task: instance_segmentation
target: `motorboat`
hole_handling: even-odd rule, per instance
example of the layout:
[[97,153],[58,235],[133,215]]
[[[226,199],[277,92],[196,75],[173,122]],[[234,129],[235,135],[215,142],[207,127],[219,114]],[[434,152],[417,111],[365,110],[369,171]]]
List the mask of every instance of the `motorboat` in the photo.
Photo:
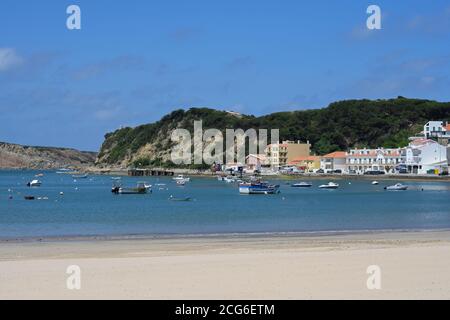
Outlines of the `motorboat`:
[[178,176],[173,178],[173,180],[177,182],[180,181],[186,182],[190,182],[190,178],[188,177],[184,177],[184,175],[178,175]]
[[379,182],[378,181],[374,181],[373,180],[372,185],[379,185]]
[[27,186],[30,187],[40,187],[42,185],[41,181],[40,181],[36,179],[35,180],[31,180],[33,181],[27,183]]
[[145,194],[149,191],[148,190],[143,183],[138,183],[136,187],[132,188],[125,188],[119,185],[117,185],[113,186],[111,192],[115,194]]
[[269,184],[266,182],[251,182],[249,183],[241,183],[239,186],[239,192],[242,194],[275,194],[279,193],[279,190],[280,186],[278,185],[273,185]]
[[307,182],[299,182],[301,183],[296,183],[291,185],[291,187],[298,188],[307,188],[312,187],[312,184]]
[[339,184],[332,182],[327,183],[329,184],[321,185],[318,187],[321,189],[335,189],[339,188]]
[[392,186],[385,187],[384,189],[390,191],[404,191],[408,189],[408,186],[406,186],[400,183],[398,183]]

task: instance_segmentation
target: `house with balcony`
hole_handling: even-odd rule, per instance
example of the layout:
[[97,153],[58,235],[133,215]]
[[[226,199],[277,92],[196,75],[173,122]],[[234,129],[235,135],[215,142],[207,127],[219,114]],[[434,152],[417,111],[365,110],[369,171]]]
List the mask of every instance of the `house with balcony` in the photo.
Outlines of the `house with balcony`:
[[448,172],[449,162],[448,147],[444,146],[433,140],[425,138],[413,139],[408,146],[402,150],[402,162],[408,173],[415,174],[439,174],[443,172]]
[[432,138],[444,138],[449,139],[450,137],[450,123],[447,123],[443,121],[429,121],[424,127],[424,131],[423,131],[425,138],[429,139]]
[[267,160],[270,166],[274,168],[279,168],[285,166],[289,163],[296,158],[300,157],[309,156],[310,153],[311,146],[308,141],[307,143],[302,143],[299,141],[284,141],[281,143],[267,145],[265,152]]

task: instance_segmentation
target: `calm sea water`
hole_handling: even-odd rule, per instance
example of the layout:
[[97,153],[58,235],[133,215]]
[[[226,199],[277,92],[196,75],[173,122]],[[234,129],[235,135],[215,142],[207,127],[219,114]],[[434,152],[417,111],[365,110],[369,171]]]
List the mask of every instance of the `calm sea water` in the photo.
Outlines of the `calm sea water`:
[[[238,186],[207,178],[194,178],[186,187],[179,187],[169,178],[147,178],[146,181],[154,185],[158,183],[167,184],[163,187],[154,186],[152,195],[114,195],[110,192],[112,181],[109,176],[94,176],[76,181],[69,176],[48,172],[40,179],[44,184],[39,188],[29,188],[24,185],[38,172],[26,171],[0,171],[0,239],[30,237],[116,235],[206,234],[219,233],[345,231],[379,230],[440,229],[450,228],[450,184],[445,182],[406,182],[411,188],[405,192],[387,192],[382,188],[397,181],[381,182],[379,186],[372,186],[370,181],[340,180],[341,188],[337,190],[319,190],[317,186],[329,181],[312,181],[314,186],[309,189],[292,188],[283,181],[270,181],[281,184],[281,195],[249,196],[239,195]],[[195,201],[187,202],[175,202],[167,200],[171,194],[175,197],[191,196]],[[143,178],[123,178],[123,185],[134,186]],[[25,201],[25,195],[50,198],[46,200]],[[64,192],[63,197],[58,194]]]

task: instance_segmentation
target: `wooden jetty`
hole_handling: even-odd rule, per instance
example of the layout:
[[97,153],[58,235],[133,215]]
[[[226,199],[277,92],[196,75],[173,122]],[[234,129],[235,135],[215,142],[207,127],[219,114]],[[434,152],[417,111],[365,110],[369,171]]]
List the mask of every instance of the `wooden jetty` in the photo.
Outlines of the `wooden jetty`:
[[128,176],[174,176],[174,172],[172,171],[163,170],[153,169],[129,169],[128,172]]

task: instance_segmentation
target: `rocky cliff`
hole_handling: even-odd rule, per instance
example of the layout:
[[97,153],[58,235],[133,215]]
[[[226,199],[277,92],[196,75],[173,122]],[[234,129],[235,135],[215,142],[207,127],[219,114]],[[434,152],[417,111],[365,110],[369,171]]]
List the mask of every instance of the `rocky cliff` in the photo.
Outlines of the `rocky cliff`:
[[94,152],[84,152],[73,149],[64,148],[42,147],[23,146],[21,145],[0,142],[0,168],[11,168],[18,169],[22,168],[33,169],[52,169],[69,166],[72,167],[86,167],[94,164],[97,154]]

